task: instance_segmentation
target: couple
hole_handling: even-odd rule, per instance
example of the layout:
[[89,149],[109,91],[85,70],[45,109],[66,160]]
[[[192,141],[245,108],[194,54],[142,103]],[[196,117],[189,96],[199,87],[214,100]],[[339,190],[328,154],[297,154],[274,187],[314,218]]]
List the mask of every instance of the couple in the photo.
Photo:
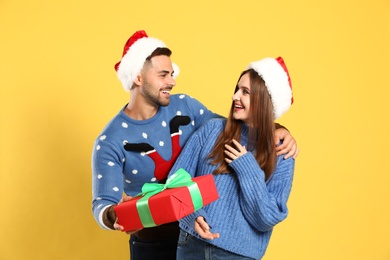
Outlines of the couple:
[[[261,258],[264,254],[274,225],[284,219],[287,214],[286,204],[291,186],[294,164],[292,157],[296,157],[298,153],[295,141],[285,128],[273,123],[275,119],[288,110],[292,101],[291,87],[287,70],[282,59],[265,59],[250,64],[249,68],[240,76],[233,97],[232,107],[228,118],[224,119],[210,111],[198,101],[186,95],[170,95],[179,69],[170,60],[171,51],[160,40],[148,37],[144,31],[137,31],[126,43],[121,61],[116,64],[115,68],[125,90],[130,91],[130,100],[109,123],[96,140],[92,156],[93,182],[93,212],[95,218],[102,228],[122,230],[117,223],[113,207],[122,200],[122,193],[126,194],[124,201],[140,192],[143,184],[147,182],[164,182],[170,173],[181,167],[195,176],[214,173],[220,199],[180,221],[180,234],[177,259],[186,258],[202,259],[206,251],[226,259],[226,254],[239,259]],[[145,228],[130,235],[131,259],[175,259],[179,230],[177,222],[151,228]],[[201,253],[201,258],[194,253]],[[275,143],[281,143],[277,148]]]

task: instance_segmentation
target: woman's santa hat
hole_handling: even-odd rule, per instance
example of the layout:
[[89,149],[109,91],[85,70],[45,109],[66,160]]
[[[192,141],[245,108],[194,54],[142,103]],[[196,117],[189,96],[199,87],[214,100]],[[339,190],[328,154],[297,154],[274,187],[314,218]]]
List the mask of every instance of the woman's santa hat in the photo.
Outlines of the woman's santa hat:
[[265,58],[261,60],[250,63],[247,69],[251,69],[255,70],[264,81],[271,98],[273,104],[274,114],[274,118],[277,119],[290,108],[291,104],[293,103],[292,88],[290,77],[286,66],[282,57],[275,58]]
[[[155,38],[148,37],[148,36],[144,30],[141,30],[136,32],[129,38],[124,47],[122,56],[121,61],[115,64],[115,70],[117,71],[117,75],[123,86],[126,91],[130,91],[134,81],[141,71],[147,58],[158,48],[167,47],[162,41]],[[179,73],[179,69],[176,64],[172,64],[174,71],[173,77],[176,78]]]

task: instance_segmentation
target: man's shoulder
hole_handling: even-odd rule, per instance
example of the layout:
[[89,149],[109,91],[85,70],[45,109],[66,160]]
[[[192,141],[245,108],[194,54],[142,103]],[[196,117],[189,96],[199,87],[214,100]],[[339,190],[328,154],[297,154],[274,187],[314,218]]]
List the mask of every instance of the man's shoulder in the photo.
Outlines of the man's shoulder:
[[127,121],[125,117],[119,112],[109,120],[100,133],[99,138],[101,135],[105,135],[109,134],[111,135],[121,131],[126,131],[126,129],[130,127],[130,123],[128,122]]
[[201,104],[201,102],[195,98],[187,94],[181,93],[177,93],[179,94],[175,94],[171,95],[171,103],[174,102],[180,102],[188,104],[194,104],[192,103]]
[[171,98],[178,98],[182,99],[186,97],[188,97],[190,96],[184,93],[176,93],[178,94],[173,94],[172,93]]

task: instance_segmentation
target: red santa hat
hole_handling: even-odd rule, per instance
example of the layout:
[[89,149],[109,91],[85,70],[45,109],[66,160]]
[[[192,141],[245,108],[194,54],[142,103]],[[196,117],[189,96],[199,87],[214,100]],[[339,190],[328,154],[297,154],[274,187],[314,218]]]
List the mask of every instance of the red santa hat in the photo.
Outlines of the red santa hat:
[[265,58],[261,60],[250,63],[247,69],[254,69],[264,81],[271,98],[273,104],[274,114],[274,118],[277,119],[284,113],[288,110],[293,102],[292,89],[291,80],[286,66],[282,57],[275,58]]
[[[121,60],[114,65],[118,77],[126,91],[130,91],[134,81],[141,71],[146,60],[157,48],[162,47],[166,47],[165,43],[158,39],[149,37],[143,29],[134,33],[127,41],[124,48]],[[173,65],[174,73],[173,77],[176,78],[179,73],[179,67],[175,64],[171,64]]]

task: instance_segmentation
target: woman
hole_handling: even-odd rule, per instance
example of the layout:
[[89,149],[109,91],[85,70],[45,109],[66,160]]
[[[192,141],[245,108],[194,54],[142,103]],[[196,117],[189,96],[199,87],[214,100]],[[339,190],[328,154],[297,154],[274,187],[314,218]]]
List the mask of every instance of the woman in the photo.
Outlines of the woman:
[[251,63],[248,67],[240,76],[234,92],[230,113],[227,119],[215,119],[211,120],[194,134],[189,140],[171,171],[171,175],[181,167],[194,176],[198,176],[213,173],[219,195],[219,199],[179,221],[181,230],[178,244],[177,259],[235,259],[259,259],[263,257],[269,242],[273,227],[287,217],[287,202],[292,184],[294,168],[294,158],[285,159],[281,156],[277,156],[273,136],[275,128],[274,120],[278,118],[288,110],[293,101],[291,84],[287,69],[282,58],[267,58]]

